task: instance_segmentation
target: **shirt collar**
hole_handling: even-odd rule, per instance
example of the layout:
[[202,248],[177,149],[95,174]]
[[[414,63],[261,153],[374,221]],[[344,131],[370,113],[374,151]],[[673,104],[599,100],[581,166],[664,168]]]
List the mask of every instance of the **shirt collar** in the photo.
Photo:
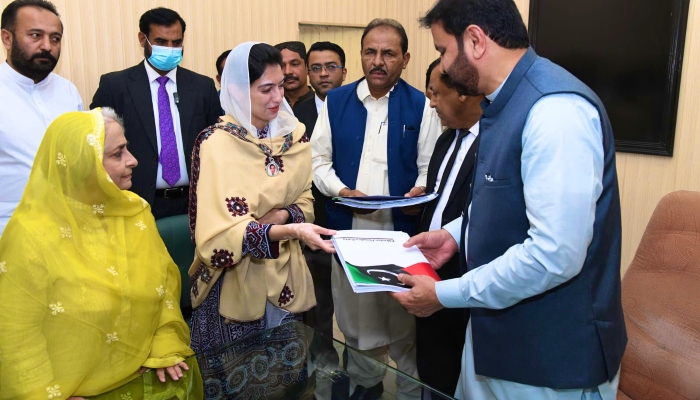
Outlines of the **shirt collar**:
[[21,85],[30,88],[46,85],[49,81],[52,74],[51,73],[43,80],[36,84],[35,84],[33,80],[23,75],[18,72],[13,68],[5,61],[0,66],[0,70],[9,76],[12,80]]
[[490,94],[485,96],[486,98],[489,102],[493,102],[504,86],[508,79],[510,75],[510,72],[508,75],[501,84],[494,92]]
[[[475,136],[476,137],[478,137],[479,133],[479,121],[477,121],[472,127],[468,129],[469,133]],[[458,137],[462,129],[458,129],[455,131],[455,135]]]
[[[160,74],[144,59],[144,63],[150,84],[157,80],[156,79],[160,77]],[[176,84],[176,75],[177,67],[175,67],[165,75],[174,83]]]
[[317,94],[314,96],[315,106],[316,104],[317,113],[321,114],[320,113],[324,103],[324,101],[319,98]]
[[[368,84],[366,79],[362,79],[359,83],[356,91],[359,99],[363,102],[369,97],[371,97],[371,94],[369,90]],[[389,98],[389,93],[393,91],[395,89],[396,85],[396,83],[383,97]]]

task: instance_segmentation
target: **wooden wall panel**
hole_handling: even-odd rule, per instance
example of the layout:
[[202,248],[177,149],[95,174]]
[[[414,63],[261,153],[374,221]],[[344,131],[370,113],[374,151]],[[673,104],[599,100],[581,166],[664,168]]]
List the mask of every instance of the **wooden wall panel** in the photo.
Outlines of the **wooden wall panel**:
[[[664,195],[677,190],[687,190],[700,191],[700,100],[697,95],[700,91],[700,79],[696,72],[700,70],[700,7],[696,1],[691,1],[689,13],[678,110],[674,154],[672,158],[624,153],[617,153],[618,176],[621,194],[623,239],[622,248],[622,273],[624,274],[633,258],[647,224],[657,203]],[[522,14],[526,19],[528,14],[529,0],[515,0]]]
[[[329,0],[325,1],[299,0],[276,1],[272,0],[118,0],[53,0],[61,15],[65,28],[61,59],[55,71],[75,83],[87,106],[90,102],[98,84],[100,75],[132,66],[143,60],[143,51],[137,41],[138,21],[142,13],[151,8],[162,6],[177,10],[187,23],[184,54],[182,66],[213,78],[216,74],[215,61],[220,53],[245,41],[261,41],[273,44],[284,41],[299,39],[299,22],[330,23],[365,25],[375,17],[395,18],[404,24],[409,35],[409,50],[414,56],[402,77],[422,89],[424,69],[437,54],[433,49],[429,30],[418,28],[417,17],[432,5],[433,0],[386,0],[382,1],[364,0]],[[4,9],[10,0],[0,0],[0,9]],[[0,61],[4,61],[6,55],[1,51]]]
[[[243,41],[256,40],[274,43],[299,39],[299,22],[365,24],[375,17],[388,17],[398,19],[407,30],[412,58],[403,76],[408,82],[421,89],[424,85],[424,72],[430,62],[437,57],[429,31],[419,28],[417,19],[429,9],[434,0],[328,0],[324,1],[300,0],[196,0],[54,0],[66,28],[62,55],[56,72],[74,82],[88,106],[101,74],[129,67],[142,60],[142,50],[137,43],[138,19],[145,10],[158,6],[164,6],[177,10],[187,22],[184,67],[212,77],[216,74],[214,63],[220,53]],[[622,201],[623,242],[622,263],[624,271],[631,260],[655,206],[663,195],[676,190],[700,190],[700,98],[700,79],[695,72],[700,70],[700,5],[693,1],[690,8],[681,86],[674,158],[618,153],[617,158]],[[529,0],[515,0],[526,21],[529,10]],[[10,1],[0,0],[0,10]],[[0,61],[4,60],[4,52],[0,52]]]
[[356,81],[364,76],[361,61],[361,36],[363,32],[363,28],[342,26],[304,25],[300,27],[300,41],[304,42],[308,50],[313,43],[320,41],[329,41],[338,45],[342,48],[345,53],[345,65],[347,72],[345,84]]

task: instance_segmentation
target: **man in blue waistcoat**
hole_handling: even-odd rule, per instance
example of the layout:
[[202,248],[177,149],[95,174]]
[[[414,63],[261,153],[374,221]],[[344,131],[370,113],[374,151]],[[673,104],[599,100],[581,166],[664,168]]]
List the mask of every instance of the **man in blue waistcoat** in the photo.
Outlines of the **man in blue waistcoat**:
[[[365,28],[361,40],[361,55],[364,79],[329,91],[311,137],[313,161],[314,183],[325,196],[415,195],[424,193],[428,166],[435,142],[441,131],[440,120],[422,92],[399,79],[410,58],[407,35],[399,22],[388,19],[375,19]],[[354,294],[341,266],[333,265],[331,280],[336,319],[348,345],[362,350],[375,359],[386,362],[387,353],[404,373],[417,377],[415,342],[415,319],[386,293]],[[364,214],[327,202],[327,227],[338,230],[363,229],[413,231],[417,217],[408,215],[396,210],[382,210]],[[353,398],[377,398],[381,396],[384,371],[352,354],[348,354],[347,368],[355,394]],[[404,380],[398,384],[399,394],[420,396],[420,389]]]
[[491,399],[521,398],[534,399],[615,399],[620,367],[627,340],[620,295],[620,263],[621,221],[613,135],[607,114],[599,98],[587,86],[560,67],[540,57],[530,48],[526,29],[513,0],[440,0],[421,20],[422,26],[430,27],[443,70],[469,94],[485,94],[478,152],[469,203],[462,217],[439,229],[413,237],[406,245],[417,245],[437,269],[457,251],[461,251],[462,277],[439,282],[403,275],[402,280],[414,289],[394,296],[414,315],[425,316],[443,308],[470,307],[471,319],[467,329],[460,379],[456,394],[458,398]]

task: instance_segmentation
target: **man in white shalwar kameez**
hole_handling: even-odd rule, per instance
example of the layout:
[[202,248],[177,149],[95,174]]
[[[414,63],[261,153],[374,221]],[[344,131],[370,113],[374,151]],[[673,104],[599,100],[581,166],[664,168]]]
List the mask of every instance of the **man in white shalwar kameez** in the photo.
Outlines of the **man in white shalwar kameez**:
[[[440,120],[423,94],[399,79],[410,58],[405,31],[398,22],[391,20],[374,20],[366,28],[362,38],[362,61],[365,78],[329,92],[312,137],[314,183],[326,196],[407,195],[414,196],[424,193],[428,166],[435,142],[441,131]],[[347,344],[382,362],[387,363],[387,354],[396,362],[398,369],[411,376],[417,377],[415,357],[415,319],[386,293],[355,294],[352,289],[341,267],[334,261],[332,273],[332,286],[336,317],[340,330],[344,333]],[[389,210],[381,210],[366,214],[344,214],[336,209],[329,209],[328,226],[334,229],[395,230],[410,230],[415,222],[412,217]],[[382,369],[350,355],[347,368],[351,381],[351,385],[358,395],[364,391],[369,399],[381,394]],[[399,398],[415,398],[421,396],[417,386],[399,380]],[[344,220],[338,223],[338,214]]]

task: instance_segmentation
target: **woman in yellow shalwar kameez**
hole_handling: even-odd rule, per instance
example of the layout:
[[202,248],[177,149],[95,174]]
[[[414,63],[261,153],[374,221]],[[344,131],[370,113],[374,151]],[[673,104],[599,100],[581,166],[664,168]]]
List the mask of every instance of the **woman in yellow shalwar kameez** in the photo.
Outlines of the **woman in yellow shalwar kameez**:
[[[0,398],[60,399],[78,397],[127,399],[150,398],[202,398],[202,381],[190,344],[189,332],[179,309],[180,280],[178,271],[159,236],[148,204],[137,195],[126,190],[131,184],[131,170],[137,163],[127,150],[122,128],[110,110],[63,114],[50,125],[39,149],[22,200],[9,222],[0,241]],[[157,368],[157,374],[143,372]]]

